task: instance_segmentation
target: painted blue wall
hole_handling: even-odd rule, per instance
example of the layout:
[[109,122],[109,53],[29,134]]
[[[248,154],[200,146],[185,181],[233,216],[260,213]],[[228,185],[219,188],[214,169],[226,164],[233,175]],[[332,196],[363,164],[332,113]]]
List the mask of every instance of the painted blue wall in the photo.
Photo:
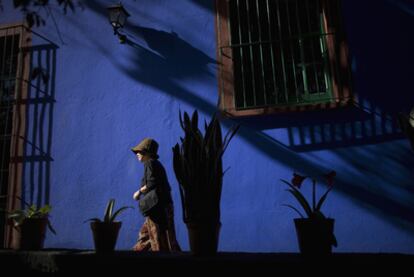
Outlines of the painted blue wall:
[[[91,232],[84,220],[102,215],[108,199],[116,198],[116,206],[135,205],[131,195],[137,189],[143,169],[129,149],[146,136],[160,141],[160,160],[166,166],[174,197],[178,240],[184,249],[188,249],[187,231],[183,223],[177,184],[172,168],[172,147],[182,134],[178,121],[178,111],[199,110],[202,118],[209,118],[216,109],[218,92],[213,0],[156,0],[122,1],[131,15],[127,28],[128,44],[119,44],[106,19],[106,9],[113,1],[91,0],[84,4],[84,9],[63,16],[58,8],[54,9],[58,31],[49,16],[46,26],[34,29],[58,45],[53,62],[37,60],[32,63],[55,64],[50,70],[53,78],[45,89],[56,101],[52,103],[29,107],[24,182],[24,195],[27,200],[37,202],[49,201],[53,207],[52,221],[58,235],[48,234],[46,247],[93,248]],[[222,122],[226,130],[234,123],[241,123],[241,130],[231,143],[224,157],[225,166],[231,169],[225,174],[222,198],[222,224],[219,247],[221,251],[282,252],[298,252],[293,220],[296,214],[281,204],[296,204],[279,179],[290,179],[293,171],[317,177],[333,169],[338,173],[335,185],[324,206],[325,214],[334,218],[339,252],[391,252],[414,253],[414,156],[406,139],[402,137],[393,118],[398,111],[409,111],[413,103],[412,82],[414,58],[414,5],[408,1],[364,1],[348,0],[343,2],[343,14],[349,42],[355,91],[358,95],[360,106],[351,110],[285,115]],[[132,247],[143,219],[136,209],[126,211],[121,217],[123,225],[117,247],[124,250]],[[4,24],[20,20],[21,14],[6,3],[0,21]],[[50,159],[29,159],[35,154],[46,153],[49,144]],[[302,188],[309,197],[309,183]],[[322,183],[318,187],[320,193],[326,188]],[[31,96],[36,97],[36,90],[31,90]]]

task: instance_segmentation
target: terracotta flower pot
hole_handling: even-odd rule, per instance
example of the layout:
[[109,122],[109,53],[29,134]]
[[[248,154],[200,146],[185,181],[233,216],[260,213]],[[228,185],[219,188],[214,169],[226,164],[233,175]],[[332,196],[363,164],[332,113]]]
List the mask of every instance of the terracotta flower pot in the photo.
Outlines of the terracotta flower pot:
[[24,250],[38,250],[43,249],[46,232],[47,225],[48,221],[48,218],[26,218],[17,228],[19,233],[18,238],[18,242],[17,249]]

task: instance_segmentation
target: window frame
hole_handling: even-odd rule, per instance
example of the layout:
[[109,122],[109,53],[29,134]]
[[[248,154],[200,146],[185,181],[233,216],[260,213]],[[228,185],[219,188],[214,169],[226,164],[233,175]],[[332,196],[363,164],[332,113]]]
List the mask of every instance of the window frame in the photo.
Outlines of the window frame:
[[[10,149],[9,167],[6,210],[9,211],[20,208],[21,202],[15,197],[21,195],[22,190],[23,172],[23,161],[26,130],[26,104],[28,97],[28,92],[29,84],[23,80],[29,80],[30,72],[30,51],[26,51],[31,47],[32,42],[31,39],[32,37],[28,27],[23,23],[17,23],[13,24],[4,24],[0,25],[0,36],[15,35],[19,35],[18,57],[17,64],[15,90],[15,103],[13,106],[12,128],[11,132]],[[6,248],[10,248],[16,244],[16,240],[18,235],[12,226],[5,224],[4,229],[4,234],[3,243]]]
[[313,110],[329,109],[351,105],[356,101],[356,97],[352,92],[352,88],[351,73],[349,59],[349,52],[343,27],[340,7],[341,5],[341,0],[319,0],[323,11],[323,23],[326,33],[333,33],[333,36],[327,36],[326,42],[328,54],[329,64],[330,83],[332,87],[332,101],[320,103],[315,103],[295,105],[290,104],[275,106],[268,106],[257,108],[240,109],[236,108],[232,54],[231,41],[231,37],[229,25],[229,0],[215,0],[216,18],[215,22],[217,42],[218,78],[219,97],[218,106],[219,111],[224,115],[230,117],[235,117],[254,116],[272,114],[284,112],[299,112]]

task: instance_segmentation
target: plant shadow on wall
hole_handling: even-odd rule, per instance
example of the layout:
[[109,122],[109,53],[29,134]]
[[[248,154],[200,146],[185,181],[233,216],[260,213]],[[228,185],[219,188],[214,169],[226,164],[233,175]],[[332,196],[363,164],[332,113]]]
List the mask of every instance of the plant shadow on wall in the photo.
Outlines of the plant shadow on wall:
[[[16,95],[13,121],[10,127],[12,131],[11,137],[13,142],[10,151],[10,164],[9,185],[7,194],[11,196],[7,199],[7,210],[20,209],[20,203],[15,197],[21,197],[25,201],[42,207],[50,202],[50,188],[51,166],[52,159],[51,152],[55,95],[56,59],[57,45],[43,37],[39,37],[34,33],[22,26],[13,28],[22,28],[25,32],[29,32],[31,36],[23,36],[23,40],[31,40],[21,42],[29,45],[19,49],[19,60],[20,64],[16,67],[20,69],[16,74],[14,82]],[[13,244],[13,231],[9,228],[7,232],[6,246]],[[32,38],[36,38],[37,43],[33,43]]]

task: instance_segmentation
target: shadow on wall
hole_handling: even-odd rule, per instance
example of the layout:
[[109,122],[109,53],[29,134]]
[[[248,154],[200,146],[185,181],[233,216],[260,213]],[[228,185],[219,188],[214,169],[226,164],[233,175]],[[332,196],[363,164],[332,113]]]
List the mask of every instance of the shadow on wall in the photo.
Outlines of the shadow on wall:
[[[302,157],[297,151],[304,151],[370,144],[393,140],[403,137],[392,119],[357,108],[349,110],[322,111],[309,114],[292,114],[259,119],[255,118],[234,121],[243,124],[238,134],[250,144],[270,158],[282,163],[292,168],[300,168],[303,174],[325,174],[327,170],[324,165],[315,164]],[[193,93],[184,89],[171,76],[186,78],[185,72],[189,72],[191,76],[197,72],[201,75],[205,73],[205,68],[196,68],[190,70],[192,66],[205,67],[206,59],[201,55],[203,62],[187,63],[184,70],[175,73],[175,64],[168,61],[177,61],[181,54],[176,58],[168,57],[174,52],[165,52],[160,45],[164,45],[165,41],[176,38],[157,31],[150,31],[146,28],[139,28],[146,31],[146,35],[156,34],[146,42],[148,46],[142,46],[138,43],[131,41],[127,42],[137,50],[135,63],[136,69],[129,69],[124,72],[139,82],[154,86],[162,91],[190,104],[196,108],[208,114],[215,112],[217,108]],[[360,182],[355,183],[355,176],[339,176],[337,189],[357,200],[362,204],[374,207],[376,211],[384,215],[388,216],[389,220],[414,232],[414,209],[408,205],[374,191]],[[308,139],[308,135],[301,131],[311,128],[315,124],[326,126],[326,140],[310,145],[303,143],[284,145],[262,131],[264,129],[285,127],[289,132],[298,127],[299,138],[303,140]],[[360,166],[358,162],[361,156],[345,155],[340,156],[352,166]],[[224,126],[229,127],[234,124],[233,120],[224,120]],[[375,169],[365,166],[366,173],[372,174]],[[192,60],[198,60],[199,56],[189,56],[187,51],[186,57]],[[414,165],[414,157],[407,160]],[[403,149],[394,149],[398,153],[402,153]],[[385,180],[391,184],[396,180]],[[162,39],[157,38],[157,34],[161,34]],[[385,126],[392,129],[384,131]],[[198,51],[193,51],[193,55],[197,55]],[[378,153],[371,153],[372,157]],[[149,69],[145,73],[143,69]],[[361,124],[358,130],[357,124]],[[165,80],[163,83],[158,80]],[[344,133],[349,135],[344,137]],[[405,190],[402,186],[400,190]]]
[[[58,46],[22,25],[15,25],[8,29],[21,29],[21,31],[13,30],[9,33],[17,33],[21,38],[16,44],[17,55],[16,56],[15,73],[9,78],[9,82],[13,84],[12,96],[13,116],[11,131],[11,146],[9,166],[10,170],[7,193],[8,195],[7,210],[20,209],[21,201],[14,196],[21,196],[23,201],[39,207],[49,203],[50,197],[51,161],[53,161],[51,154],[53,123],[53,115],[55,99],[56,54]],[[10,247],[14,245],[17,234],[14,228],[10,224],[6,229],[5,247]]]
[[129,31],[133,33],[134,39],[127,39],[127,43],[138,50],[143,49],[149,51],[145,53],[137,53],[137,62],[139,58],[139,68],[136,68],[135,73],[136,75],[136,70],[143,71],[142,74],[148,72],[145,77],[148,83],[153,83],[155,78],[158,84],[160,75],[166,79],[187,78],[194,76],[198,77],[207,74],[213,76],[206,68],[206,64],[215,64],[216,60],[211,58],[182,39],[174,32],[169,33],[164,31],[138,26],[130,26]]
[[[26,112],[26,128],[24,138],[19,138],[24,140],[24,157],[12,157],[12,160],[20,161],[24,163],[22,186],[22,197],[27,202],[41,206],[50,202],[50,186],[51,164],[53,160],[51,156],[52,135],[53,127],[53,113],[55,101],[56,56],[57,46],[49,43],[30,47],[26,50],[30,56],[30,61],[31,75],[28,80],[22,80],[28,84],[28,90],[27,99],[24,99],[21,104],[25,106]],[[40,71],[42,73],[35,73]]]
[[216,111],[216,107],[207,101],[198,96],[192,97],[194,93],[189,91],[180,84],[177,80],[189,80],[198,78],[213,77],[212,73],[208,70],[207,65],[216,63],[216,61],[180,38],[177,34],[137,26],[129,28],[129,32],[126,44],[134,48],[132,59],[133,66],[128,68],[124,67],[119,67],[122,71],[133,79],[139,82],[156,88],[167,93],[175,98],[183,99],[195,107],[205,107],[203,110],[210,115]]
[[290,149],[297,152],[301,152],[331,149],[342,147],[373,144],[405,138],[398,126],[395,115],[380,113],[373,111],[366,110],[356,105],[326,110],[301,112],[299,113],[288,113],[250,118],[245,118],[237,119],[238,122],[255,130],[265,130],[282,128],[286,129],[288,139],[285,145]]
[[[402,43],[404,35],[395,36],[388,32],[389,37],[380,37],[387,43],[378,43],[379,34],[383,33],[382,27],[389,22],[398,30],[397,25],[403,24],[405,31],[409,33],[408,26],[414,26],[414,17],[391,6],[391,1],[377,1],[368,3],[352,0],[343,2],[352,59],[353,57],[355,89],[360,97],[361,106],[356,110],[347,110],[294,115],[296,119],[289,116],[280,116],[275,124],[274,117],[269,117],[263,120],[253,119],[249,122],[238,121],[243,125],[237,135],[250,145],[268,157],[291,168],[300,168],[302,174],[314,176],[328,172],[329,167],[309,161],[296,151],[304,151],[330,149],[342,159],[344,163],[354,168],[364,165],[362,172],[366,177],[356,176],[352,173],[339,175],[337,179],[337,190],[345,194],[362,206],[366,207],[414,235],[414,207],[388,195],[386,191],[378,190],[369,186],[372,182],[368,177],[372,175],[383,177],[388,173],[372,165],[378,155],[388,157],[404,165],[414,165],[414,155],[407,155],[407,147],[398,143],[392,145],[390,149],[364,148],[363,156],[358,149],[334,149],[340,147],[370,144],[398,139],[401,135],[394,121],[394,113],[413,104],[407,98],[413,98],[409,73],[398,74],[400,68],[407,69],[414,56],[414,41],[409,41],[403,47],[395,42]],[[132,66],[126,67],[117,63],[114,57],[108,57],[115,66],[136,82],[148,85],[189,104],[206,114],[211,114],[218,110],[216,106],[180,85],[180,81],[192,78],[204,78],[211,75],[206,65],[215,61],[182,39],[176,34],[139,26],[132,26],[127,30],[133,34],[127,44],[133,48]],[[414,196],[412,187],[402,187],[397,184],[406,181],[400,176],[393,175],[394,179],[389,176],[382,183],[400,192]],[[287,145],[266,134],[264,129],[285,127],[292,137]],[[206,1],[192,1],[213,11],[212,4],[208,5]],[[235,124],[233,120],[225,119],[222,124],[228,128]],[[366,21],[366,14],[370,14],[369,26],[364,25]],[[312,134],[319,135],[320,140],[312,139]],[[94,8],[94,12],[102,12],[103,8]],[[303,143],[307,140],[317,142],[313,144]],[[322,123],[325,127],[316,131]],[[345,136],[343,141],[335,139]],[[383,59],[385,54],[392,58]],[[379,60],[383,66],[378,66]]]

